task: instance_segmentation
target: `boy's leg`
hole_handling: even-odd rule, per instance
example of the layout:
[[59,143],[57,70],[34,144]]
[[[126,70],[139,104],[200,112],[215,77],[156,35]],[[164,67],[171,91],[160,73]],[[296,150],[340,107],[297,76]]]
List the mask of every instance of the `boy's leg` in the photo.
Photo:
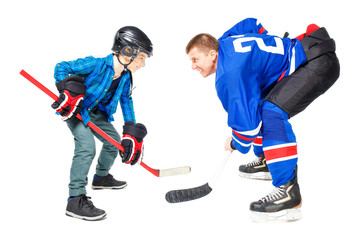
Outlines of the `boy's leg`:
[[[93,131],[93,134],[104,144],[99,155],[98,162],[96,169],[96,175],[101,176],[107,176],[109,173],[109,171],[119,153],[119,149],[114,146],[109,142],[97,133]],[[95,110],[90,114],[91,118],[91,121],[95,124],[107,134],[119,143],[121,139],[120,135],[111,123],[107,121],[107,118],[103,112],[99,110]]]
[[70,174],[69,196],[78,196],[82,194],[86,194],[86,190],[85,188],[88,182],[87,177],[91,164],[96,153],[94,137],[90,129],[83,124],[84,123],[77,119],[67,120],[66,122],[74,137],[75,147],[74,156],[72,162]]

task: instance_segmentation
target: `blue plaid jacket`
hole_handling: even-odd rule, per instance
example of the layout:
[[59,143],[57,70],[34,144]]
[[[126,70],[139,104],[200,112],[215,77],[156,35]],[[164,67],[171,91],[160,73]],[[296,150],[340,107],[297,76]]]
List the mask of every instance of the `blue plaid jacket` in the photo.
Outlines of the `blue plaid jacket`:
[[131,72],[129,71],[122,74],[120,82],[116,90],[108,91],[114,77],[113,58],[113,53],[104,58],[95,58],[91,56],[85,58],[81,58],[74,61],[64,61],[56,64],[54,76],[56,83],[71,75],[78,75],[84,77],[87,88],[84,98],[81,113],[85,126],[90,120],[89,112],[98,104],[99,109],[106,113],[109,122],[114,120],[113,115],[116,111],[119,101],[122,109],[124,121],[131,121],[135,122],[135,117],[133,105],[133,101],[131,95]]

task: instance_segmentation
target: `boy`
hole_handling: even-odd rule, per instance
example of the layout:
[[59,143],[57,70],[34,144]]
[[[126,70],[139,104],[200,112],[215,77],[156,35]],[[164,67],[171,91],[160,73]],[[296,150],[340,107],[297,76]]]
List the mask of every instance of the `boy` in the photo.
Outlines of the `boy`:
[[[126,186],[126,182],[116,180],[109,172],[118,154],[117,148],[86,126],[90,120],[118,142],[121,138],[117,131],[110,122],[114,120],[113,115],[116,111],[119,101],[121,106],[124,120],[123,133],[121,144],[124,148],[124,153],[120,152],[123,162],[133,165],[141,161],[143,139],[147,132],[145,126],[136,122],[131,94],[132,84],[132,73],[145,66],[145,60],[152,55],[152,43],[145,33],[133,26],[126,26],[117,31],[112,49],[113,53],[104,58],[88,57],[71,61],[58,63],[55,68],[54,76],[56,80],[56,85],[60,93],[59,100],[51,105],[63,117],[74,137],[75,145],[75,150],[70,173],[69,196],[65,215],[87,220],[98,220],[106,217],[106,212],[95,207],[86,195],[87,175],[96,152],[94,136],[98,138],[103,144],[98,160],[92,184],[92,189],[120,189]],[[76,118],[77,112],[81,115],[83,122]]]
[[295,137],[288,119],[305,109],[312,101],[327,90],[339,77],[339,63],[335,53],[335,43],[329,36],[325,29],[312,24],[308,28],[306,33],[301,35],[296,39],[282,38],[275,36],[267,35],[267,31],[256,19],[250,18],[238,23],[226,32],[218,40],[208,34],[200,34],[191,39],[186,48],[186,52],[192,62],[192,69],[199,71],[204,78],[216,72],[216,88],[218,96],[228,114],[228,124],[232,130],[232,137],[226,140],[225,150],[237,150],[244,154],[248,152],[252,144],[256,142],[255,153],[262,161],[258,164],[250,164],[246,167],[241,166],[240,171],[251,175],[257,171],[255,168],[262,164],[261,172],[269,171],[275,187],[274,191],[261,199],[250,204],[250,208],[253,220],[258,221],[283,220],[296,220],[300,218],[301,196],[296,174],[297,164],[297,145]]

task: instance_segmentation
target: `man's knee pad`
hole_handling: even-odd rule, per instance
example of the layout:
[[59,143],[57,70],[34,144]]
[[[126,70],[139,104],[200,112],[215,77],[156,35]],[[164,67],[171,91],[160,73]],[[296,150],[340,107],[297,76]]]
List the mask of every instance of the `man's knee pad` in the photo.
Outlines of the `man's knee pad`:
[[263,105],[261,114],[263,125],[263,146],[266,147],[266,145],[287,142],[296,142],[295,136],[292,130],[291,124],[288,121],[289,115],[280,108],[274,104],[270,102],[266,101]]

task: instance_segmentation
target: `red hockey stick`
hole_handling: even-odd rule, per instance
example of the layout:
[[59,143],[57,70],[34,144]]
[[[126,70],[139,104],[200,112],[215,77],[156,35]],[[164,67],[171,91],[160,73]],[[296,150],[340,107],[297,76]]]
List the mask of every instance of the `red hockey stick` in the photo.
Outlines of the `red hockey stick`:
[[[191,170],[189,166],[185,166],[167,169],[154,169],[150,167],[143,162],[139,164],[154,175],[158,177],[168,176],[172,176],[176,175],[185,174],[189,173]],[[25,71],[21,69],[20,74],[36,86],[50,97],[55,101],[59,100],[57,95],[56,95],[34,78]],[[121,144],[116,141],[111,137],[90,121],[87,125],[88,126],[92,129],[111,143],[121,151],[123,152],[124,150]],[[82,121],[82,117],[78,113],[76,117]]]

